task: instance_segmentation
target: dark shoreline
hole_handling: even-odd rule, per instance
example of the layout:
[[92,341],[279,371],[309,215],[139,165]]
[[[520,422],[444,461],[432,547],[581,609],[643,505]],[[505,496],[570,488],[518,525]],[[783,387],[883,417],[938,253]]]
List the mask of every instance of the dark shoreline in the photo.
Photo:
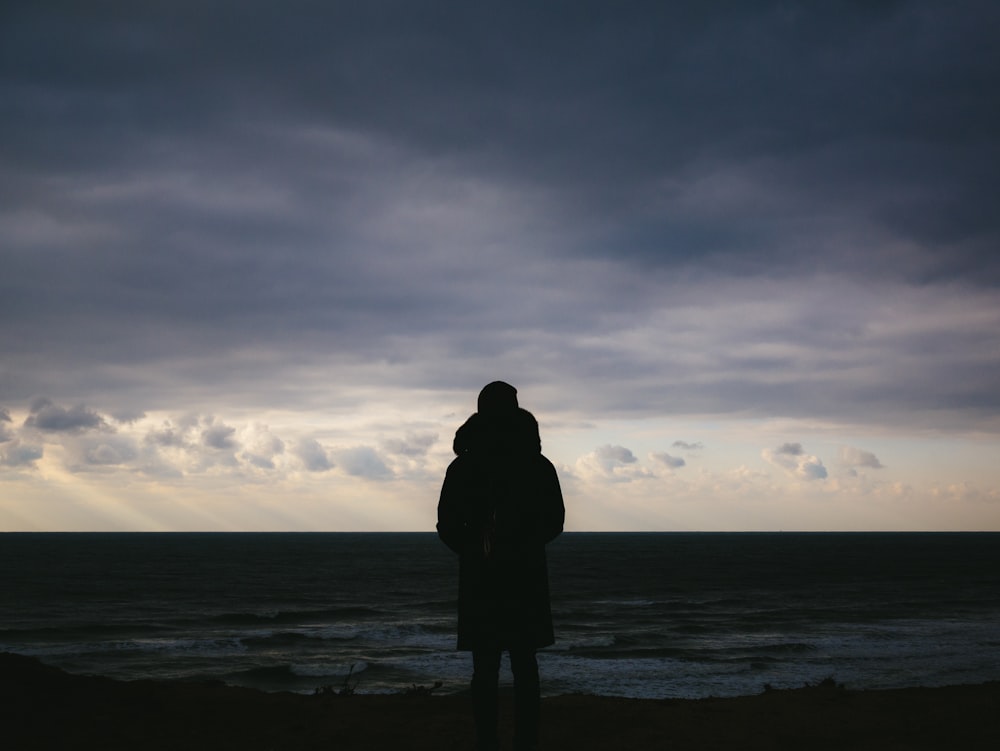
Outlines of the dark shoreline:
[[[0,717],[6,749],[234,749],[255,751],[313,749],[409,749],[471,749],[472,727],[466,697],[412,694],[333,696],[274,694],[210,683],[134,681],[122,682],[100,677],[72,675],[30,657],[0,653]],[[825,682],[820,686],[774,691],[739,698],[649,700],[573,695],[543,699],[543,749],[582,751],[593,749],[821,749],[992,749],[1000,747],[1000,680],[976,685],[885,690],[854,691]],[[510,705],[504,701],[502,720],[509,729]]]

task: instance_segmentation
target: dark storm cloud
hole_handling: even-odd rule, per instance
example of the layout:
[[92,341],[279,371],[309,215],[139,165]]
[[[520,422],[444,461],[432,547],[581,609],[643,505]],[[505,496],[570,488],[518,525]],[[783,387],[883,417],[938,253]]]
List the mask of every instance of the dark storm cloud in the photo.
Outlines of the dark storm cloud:
[[[487,7],[465,3],[21,3],[6,3],[0,30],[0,342],[0,399],[24,405],[37,392],[98,405],[109,415],[140,415],[165,392],[209,410],[216,388],[230,398],[293,407],[315,398],[310,387],[274,389],[286,366],[319,372],[332,360],[367,377],[366,363],[393,363],[384,385],[431,389],[467,388],[480,371],[457,363],[497,358],[529,362],[528,379],[543,384],[571,372],[580,383],[551,397],[579,405],[582,391],[596,408],[627,414],[645,409],[782,414],[864,412],[875,403],[908,415],[915,404],[1000,414],[993,362],[969,353],[996,351],[989,326],[895,336],[882,348],[864,339],[873,311],[839,293],[803,297],[791,321],[760,323],[738,310],[714,321],[711,337],[697,322],[670,320],[671,354],[700,355],[676,364],[616,349],[615,330],[658,306],[713,305],[733,298],[716,279],[779,280],[793,288],[821,272],[867,285],[874,279],[990,295],[1000,278],[997,225],[1000,52],[992,39],[1000,8],[987,2],[636,4],[577,3]],[[221,425],[205,429],[205,445],[236,449]],[[379,460],[357,455],[349,463],[377,476]],[[873,354],[899,351],[903,368],[887,357],[872,369]],[[934,365],[911,367],[919,352],[934,352]],[[305,466],[324,470],[326,460],[313,450]],[[788,346],[748,351],[749,340]],[[762,287],[769,300],[795,296]]]
[[[211,166],[250,180],[255,176],[281,177],[337,195],[339,163],[330,174],[308,169],[308,156],[273,130],[285,126],[332,126],[368,135],[407,154],[455,160],[506,181],[547,185],[604,222],[628,222],[623,252],[673,263],[740,250],[764,253],[776,217],[749,200],[725,228],[717,224],[713,203],[726,210],[726,185],[710,183],[725,168],[754,181],[747,185],[798,193],[800,220],[809,219],[821,200],[833,214],[857,213],[921,236],[949,239],[953,257],[968,255],[961,243],[995,232],[990,197],[996,193],[994,134],[1000,126],[1000,104],[983,93],[997,82],[998,55],[988,30],[1000,14],[988,3],[821,3],[798,9],[777,2],[746,4],[546,4],[546,8],[475,8],[463,3],[376,3],[369,9],[342,3],[303,6],[248,3],[117,10],[103,14],[68,5],[60,13],[14,10],[6,37],[7,134],[18,144],[19,163],[65,175],[74,154],[88,170],[132,172],[137,164],[192,167],[208,157]],[[293,232],[298,223],[263,216],[246,233]],[[710,194],[693,205],[678,203],[692,184],[706,185]],[[933,269],[957,271],[962,262],[924,259]],[[202,230],[226,216],[202,214]],[[815,263],[836,261],[809,253]]]

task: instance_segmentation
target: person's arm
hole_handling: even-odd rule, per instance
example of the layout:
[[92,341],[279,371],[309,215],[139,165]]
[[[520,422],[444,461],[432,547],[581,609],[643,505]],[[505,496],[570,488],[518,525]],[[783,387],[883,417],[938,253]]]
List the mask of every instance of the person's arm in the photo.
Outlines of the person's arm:
[[555,468],[547,458],[542,457],[544,464],[542,475],[542,495],[543,503],[542,536],[544,543],[550,542],[563,532],[565,517],[565,508],[557,473]]
[[441,491],[437,511],[437,531],[442,542],[456,553],[461,553],[465,527],[464,517],[461,511],[461,488],[462,484],[459,479],[460,469],[459,465],[460,459],[455,459],[447,470]]

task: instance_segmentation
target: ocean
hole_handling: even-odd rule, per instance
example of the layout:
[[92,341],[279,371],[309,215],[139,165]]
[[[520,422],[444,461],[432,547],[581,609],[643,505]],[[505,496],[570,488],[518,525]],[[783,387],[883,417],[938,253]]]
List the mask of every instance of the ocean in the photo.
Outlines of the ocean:
[[[853,689],[930,686],[1000,680],[1000,533],[566,533],[548,547],[556,644],[539,653],[544,695],[578,693],[645,698],[735,696],[832,679]],[[365,693],[395,692],[440,682],[439,694],[467,690],[471,658],[454,650],[457,560],[432,533],[368,534],[326,533],[136,533],[104,534],[0,533],[0,650],[30,655],[68,671],[129,679],[213,680],[270,691],[312,692],[321,687]]]

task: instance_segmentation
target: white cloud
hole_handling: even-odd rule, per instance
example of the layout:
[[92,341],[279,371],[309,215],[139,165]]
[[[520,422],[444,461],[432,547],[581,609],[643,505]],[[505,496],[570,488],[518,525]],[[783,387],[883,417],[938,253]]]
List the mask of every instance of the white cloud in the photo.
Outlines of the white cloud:
[[641,466],[631,450],[620,445],[613,445],[607,444],[578,459],[575,465],[576,471],[585,478],[614,482],[628,482],[638,479],[651,477],[652,473]]
[[800,443],[786,443],[774,449],[765,449],[760,453],[766,461],[782,469],[790,476],[806,480],[821,480],[827,478],[828,473],[822,461],[817,457],[806,453]]
[[244,449],[240,454],[240,458],[258,469],[273,470],[277,468],[275,459],[285,453],[285,444],[279,437],[270,432],[269,428],[264,425],[253,425],[242,434],[240,442]]

